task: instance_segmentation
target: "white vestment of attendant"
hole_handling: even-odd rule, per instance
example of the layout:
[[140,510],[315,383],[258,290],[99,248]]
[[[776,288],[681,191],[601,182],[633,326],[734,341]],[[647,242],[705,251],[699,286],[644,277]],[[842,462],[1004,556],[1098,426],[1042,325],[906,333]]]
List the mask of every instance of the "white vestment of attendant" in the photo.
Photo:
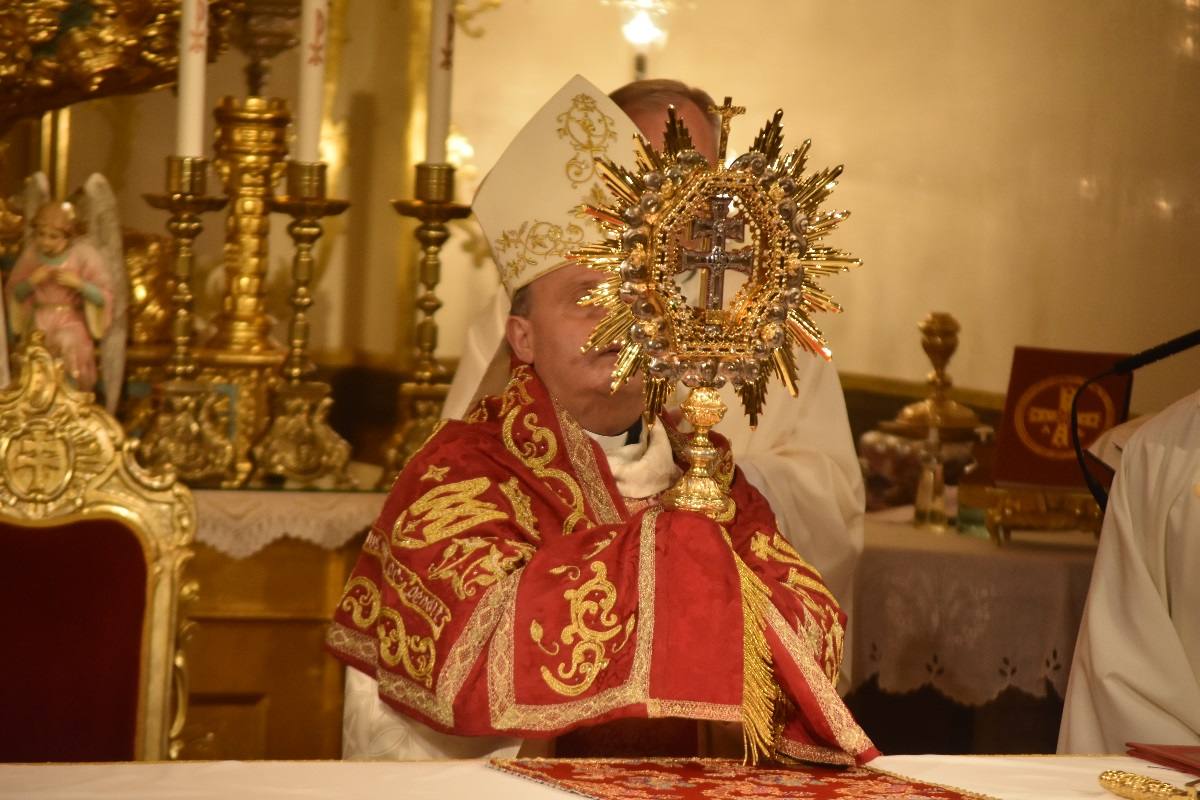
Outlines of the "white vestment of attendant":
[[[834,364],[800,352],[796,360],[798,397],[792,398],[780,383],[771,384],[763,414],[753,432],[734,390],[728,385],[720,393],[730,411],[714,430],[729,439],[736,464],[741,467],[750,483],[764,495],[774,512],[780,528],[799,554],[815,567],[849,618],[844,647],[849,654],[853,623],[853,574],[863,547],[865,496],[862,474],[849,425],[844,396]],[[477,316],[467,332],[462,356],[442,411],[443,418],[461,419],[480,397],[501,392],[509,374],[509,351],[504,339],[510,301],[501,289],[488,307]],[[849,657],[843,663],[839,689],[849,687]],[[681,287],[688,292],[696,280],[695,276]],[[675,403],[684,398],[682,386]]]
[[1195,578],[1200,564],[1200,396],[1198,392],[1174,404],[1139,427],[1123,446],[1104,521],[1092,578],[1068,685],[1058,747],[1060,753],[1124,753],[1126,742],[1200,745],[1200,582]]
[[[468,737],[441,733],[396,711],[380,699],[377,681],[354,668],[347,668],[344,697],[343,726],[343,758],[349,760],[379,760],[466,759],[490,757],[508,758],[516,756],[522,745],[522,739],[509,737]],[[653,497],[668,488],[678,476],[668,437],[662,425],[657,425],[648,431],[644,427],[637,442],[626,445],[625,434],[614,436],[592,435],[606,455],[619,492],[624,498],[632,500]]]

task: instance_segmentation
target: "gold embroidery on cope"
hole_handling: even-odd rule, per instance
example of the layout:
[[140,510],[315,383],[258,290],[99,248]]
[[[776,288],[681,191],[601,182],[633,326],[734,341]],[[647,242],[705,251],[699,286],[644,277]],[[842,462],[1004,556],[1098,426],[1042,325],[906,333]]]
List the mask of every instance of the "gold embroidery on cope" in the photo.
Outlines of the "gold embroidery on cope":
[[350,614],[354,624],[363,629],[369,628],[376,620],[380,612],[380,592],[377,586],[367,578],[360,575],[351,579],[346,586],[340,608]]
[[450,581],[452,590],[460,600],[475,596],[476,587],[484,587],[492,585],[505,575],[512,572],[531,558],[536,549],[531,545],[517,542],[502,542],[494,537],[471,537],[453,541],[445,548],[440,559],[431,565],[428,573],[429,579]]
[[399,613],[392,609],[384,607],[381,612],[383,619],[377,628],[380,644],[380,656],[388,666],[403,665],[407,673],[414,679],[428,687],[432,687],[432,672],[436,658],[436,648],[432,638],[407,634],[403,619]]
[[[490,719],[495,730],[515,730],[546,731],[558,729],[579,721],[593,718],[626,705],[648,702],[649,696],[651,658],[654,636],[655,558],[655,532],[659,509],[650,509],[643,518],[640,530],[637,583],[638,593],[637,621],[632,664],[628,677],[618,685],[608,687],[590,695],[560,703],[524,704],[517,702],[513,656],[515,643],[515,607],[511,602],[505,607],[488,651],[487,673]],[[575,577],[571,580],[578,580],[579,570],[572,567]],[[561,573],[570,575],[570,569]]]
[[395,591],[400,601],[427,622],[433,632],[434,638],[439,638],[444,626],[452,620],[451,611],[439,597],[427,588],[416,573],[390,556],[383,565],[384,576]]
[[557,130],[559,138],[567,138],[575,153],[566,165],[566,174],[573,188],[596,177],[595,157],[606,153],[609,144],[617,138],[614,120],[598,108],[594,98],[586,94],[580,94],[573,97],[571,107],[556,118],[560,126]]
[[[532,376],[528,366],[522,365],[515,370],[502,401],[502,436],[507,450],[537,477],[549,484],[553,480],[563,489],[555,492],[573,509],[564,519],[562,531],[564,535],[570,534],[582,523],[590,528],[592,524],[585,514],[582,493],[578,484],[573,477],[564,471],[549,466],[558,453],[558,443],[550,428],[538,426],[538,416],[534,412],[521,413],[532,401],[524,385]],[[528,436],[518,442],[514,434],[514,428],[519,417]]]
[[566,446],[566,452],[575,473],[580,479],[588,501],[599,524],[616,524],[621,522],[621,517],[602,479],[591,440],[576,421],[555,401],[554,408]]
[[416,549],[432,544],[487,522],[508,519],[495,503],[476,499],[492,485],[489,479],[480,477],[434,487],[403,511],[393,525],[392,543],[400,548]]
[[[560,663],[553,672],[544,665],[540,669],[543,680],[549,688],[561,695],[575,697],[586,691],[609,664],[608,643],[624,631],[624,636],[611,652],[619,652],[631,636],[636,623],[636,613],[631,613],[623,623],[613,611],[617,598],[616,587],[607,579],[607,568],[603,562],[595,561],[590,564],[592,577],[576,588],[569,589],[562,595],[569,605],[570,624],[564,627],[559,636],[561,643],[569,648],[570,663]],[[553,654],[541,642],[541,625],[531,626],[531,635],[538,646],[545,652]]]
[[537,530],[536,520],[532,512],[531,499],[522,491],[516,478],[514,476],[498,486],[512,506],[514,517],[519,527],[531,538],[536,541],[540,541],[541,537]]
[[441,482],[445,477],[449,470],[448,466],[438,467],[431,464],[419,480],[426,481]]

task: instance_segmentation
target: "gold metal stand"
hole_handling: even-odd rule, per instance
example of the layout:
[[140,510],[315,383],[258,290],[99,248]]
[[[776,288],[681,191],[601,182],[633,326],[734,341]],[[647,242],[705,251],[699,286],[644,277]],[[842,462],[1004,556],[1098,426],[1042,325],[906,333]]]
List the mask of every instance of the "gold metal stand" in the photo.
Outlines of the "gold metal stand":
[[663,506],[672,510],[688,510],[704,514],[719,523],[732,520],[735,510],[732,499],[714,476],[719,454],[708,438],[708,431],[723,418],[727,409],[717,390],[709,387],[693,388],[682,406],[683,414],[694,429],[684,450],[690,467],[663,496]]
[[1200,781],[1190,781],[1185,788],[1178,788],[1172,784],[1147,776],[1120,770],[1106,770],[1099,777],[1099,784],[1106,790],[1119,797],[1129,800],[1196,800],[1200,791]]
[[152,468],[172,467],[180,479],[190,484],[220,482],[232,464],[233,446],[228,435],[228,401],[196,381],[197,363],[193,345],[193,297],[191,283],[194,261],[193,244],[202,229],[200,213],[222,209],[228,198],[206,195],[207,158],[167,156],[167,193],[144,195],[151,207],[171,211],[167,226],[173,238],[175,251],[175,286],[173,295],[172,348],[166,367],[166,380],[155,386],[154,410],[138,451],[141,462]]
[[898,413],[894,420],[881,423],[879,427],[883,431],[915,439],[928,439],[931,417],[937,420],[939,441],[944,442],[973,440],[981,423],[973,410],[949,398],[948,393],[953,384],[945,369],[957,349],[960,325],[951,314],[943,312],[931,312],[917,325],[922,335],[922,346],[934,369],[928,375],[929,395],[923,400],[908,405]]
[[416,166],[416,200],[393,200],[393,206],[401,215],[416,218],[421,222],[415,233],[422,250],[419,278],[423,288],[415,303],[421,316],[416,327],[417,359],[409,380],[401,385],[399,401],[399,417],[401,421],[387,448],[385,468],[377,485],[387,489],[410,458],[429,436],[438,420],[448,386],[449,372],[435,357],[438,333],[434,314],[443,305],[435,292],[440,279],[440,251],[449,236],[446,223],[469,215],[471,207],[454,203],[454,167],[449,164],[422,164]]
[[293,219],[287,229],[295,244],[293,263],[292,315],[289,327],[289,349],[282,367],[282,379],[271,390],[271,422],[265,434],[253,447],[256,480],[275,475],[307,486],[327,478],[339,487],[353,486],[353,482],[345,471],[350,457],[350,445],[328,425],[327,417],[332,404],[329,384],[311,379],[317,369],[308,354],[309,326],[307,311],[313,301],[309,286],[314,272],[313,246],[322,234],[321,217],[339,215],[348,208],[348,201],[326,198],[326,163],[288,161],[286,168],[286,195],[270,201],[272,210],[289,214]]
[[266,309],[266,283],[269,260],[270,205],[274,184],[282,177],[285,167],[287,126],[291,116],[284,100],[261,97],[224,97],[213,114],[217,123],[214,164],[231,202],[227,217],[223,257],[226,285],[221,311],[214,321],[215,332],[197,351],[200,364],[199,379],[228,396],[232,416],[230,425],[235,461],[224,482],[230,485],[242,485],[249,479],[253,466],[250,449],[267,428],[271,401],[270,388],[278,379],[285,352],[271,337],[273,322]]

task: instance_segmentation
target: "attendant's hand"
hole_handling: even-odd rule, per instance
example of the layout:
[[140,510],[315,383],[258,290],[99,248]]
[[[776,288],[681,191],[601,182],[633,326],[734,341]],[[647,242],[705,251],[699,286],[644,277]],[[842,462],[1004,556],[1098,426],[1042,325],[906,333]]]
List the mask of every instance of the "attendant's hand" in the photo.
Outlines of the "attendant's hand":
[[82,289],[83,284],[83,280],[76,272],[69,270],[59,270],[56,275],[56,279],[59,284],[63,286],[78,290]]
[[51,272],[50,268],[44,265],[40,265],[29,275],[28,280],[30,284],[35,286],[39,285],[49,278]]

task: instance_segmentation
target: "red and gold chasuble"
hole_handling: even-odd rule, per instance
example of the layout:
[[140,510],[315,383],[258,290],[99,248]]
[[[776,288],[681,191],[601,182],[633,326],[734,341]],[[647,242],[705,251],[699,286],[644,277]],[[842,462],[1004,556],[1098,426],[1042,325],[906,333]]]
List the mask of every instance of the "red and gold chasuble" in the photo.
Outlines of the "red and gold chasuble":
[[769,730],[767,751],[821,763],[863,763],[878,754],[833,689],[842,654],[843,614],[817,574],[778,533],[770,507],[739,471],[724,470],[737,511],[732,523],[722,526],[701,515],[649,507],[631,514],[622,500],[601,449],[549,396],[531,368],[519,365],[502,396],[484,398],[465,422],[445,421],[402,472],[370,532],[330,628],[326,645],[339,659],[377,679],[383,701],[438,730],[461,735],[555,736],[576,728],[624,718],[667,717],[740,722]]

